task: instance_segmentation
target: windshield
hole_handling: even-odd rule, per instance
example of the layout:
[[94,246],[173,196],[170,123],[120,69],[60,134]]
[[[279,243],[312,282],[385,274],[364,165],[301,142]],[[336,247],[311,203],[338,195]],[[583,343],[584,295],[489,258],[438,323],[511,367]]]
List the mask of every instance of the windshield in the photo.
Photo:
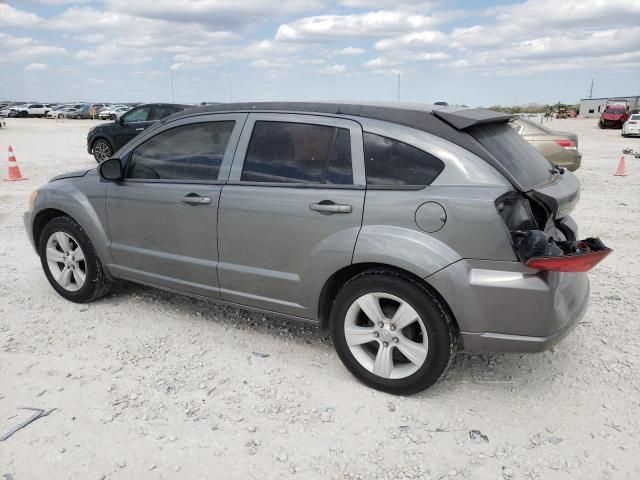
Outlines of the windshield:
[[467,131],[477,140],[495,157],[498,165],[494,165],[500,170],[506,171],[517,183],[519,187],[526,191],[549,182],[553,179],[551,165],[535,148],[520,136],[506,123],[480,125],[471,128]]
[[635,114],[631,116],[630,120],[640,120],[640,115],[636,114]]
[[608,108],[605,113],[618,114],[624,114],[625,112],[625,110],[621,108]]

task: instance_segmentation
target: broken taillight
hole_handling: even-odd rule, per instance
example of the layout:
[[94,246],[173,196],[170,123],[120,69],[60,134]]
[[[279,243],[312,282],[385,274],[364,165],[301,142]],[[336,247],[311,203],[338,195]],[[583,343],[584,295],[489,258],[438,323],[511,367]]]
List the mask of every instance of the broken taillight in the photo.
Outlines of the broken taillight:
[[547,271],[566,272],[584,272],[588,271],[594,267],[608,255],[612,251],[609,247],[602,250],[563,256],[553,257],[534,257],[529,259],[525,265],[530,268]]
[[555,142],[555,143],[563,148],[571,150],[576,150],[577,148],[576,142],[572,140],[566,139],[558,139],[553,141]]

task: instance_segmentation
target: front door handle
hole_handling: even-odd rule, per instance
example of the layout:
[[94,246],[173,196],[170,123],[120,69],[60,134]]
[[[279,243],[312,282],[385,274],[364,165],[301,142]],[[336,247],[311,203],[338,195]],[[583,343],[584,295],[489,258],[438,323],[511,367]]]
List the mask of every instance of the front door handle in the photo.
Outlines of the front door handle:
[[136,128],[136,131],[142,131],[145,129],[143,128]]
[[325,200],[318,203],[314,203],[309,206],[311,210],[320,212],[325,213],[352,213],[352,206],[344,204],[337,204],[332,201]]
[[194,205],[211,204],[211,198],[206,196],[201,196],[194,193],[190,193],[182,198],[182,202],[190,205]]

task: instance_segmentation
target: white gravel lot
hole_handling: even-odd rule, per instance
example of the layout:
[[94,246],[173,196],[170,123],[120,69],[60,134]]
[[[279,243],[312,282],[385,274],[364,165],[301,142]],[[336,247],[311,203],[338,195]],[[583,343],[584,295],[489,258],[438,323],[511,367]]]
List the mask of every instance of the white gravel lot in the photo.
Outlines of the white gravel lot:
[[57,173],[96,165],[85,149],[86,133],[92,121],[8,119],[8,128],[0,130],[2,177],[8,144],[13,146],[26,182],[0,182],[0,435],[29,414],[19,407],[56,408],[49,416],[39,419],[0,444],[0,477],[15,479],[277,479],[281,478],[560,479],[640,479],[640,262],[640,160],[627,156],[628,177],[613,177],[623,146],[640,149],[640,139],[622,139],[619,130],[598,130],[595,120],[553,120],[551,127],[578,132],[584,157],[579,174],[583,188],[581,201],[574,215],[584,236],[599,235],[616,251],[591,273],[592,291],[590,309],[573,334],[552,350],[538,355],[459,355],[446,378],[426,392],[405,399],[377,392],[358,383],[342,366],[327,335],[312,326],[292,323],[126,283],[104,299],[84,306],[65,301],[49,286],[21,223],[29,192]]

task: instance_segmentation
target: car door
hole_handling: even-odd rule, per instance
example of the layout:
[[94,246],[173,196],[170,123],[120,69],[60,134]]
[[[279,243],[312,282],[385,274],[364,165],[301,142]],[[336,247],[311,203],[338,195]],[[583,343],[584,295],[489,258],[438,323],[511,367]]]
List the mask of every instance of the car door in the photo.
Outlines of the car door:
[[227,178],[232,158],[246,114],[219,114],[175,121],[134,144],[129,151],[124,152],[127,158],[125,179],[109,184],[106,193],[106,206],[113,264],[109,267],[122,277],[198,295],[219,298],[219,285],[216,270],[218,258],[217,231],[217,210],[223,179]]
[[222,300],[310,319],[317,319],[317,302],[324,282],[337,270],[350,264],[362,217],[365,192],[365,182],[361,127],[357,122],[333,117],[270,113],[252,113],[247,120],[237,149],[228,183],[223,188],[219,210],[219,272]]
[[131,110],[121,117],[114,125],[113,137],[114,143],[114,151],[118,150],[138,135],[154,122],[151,115],[153,105],[142,105]]

